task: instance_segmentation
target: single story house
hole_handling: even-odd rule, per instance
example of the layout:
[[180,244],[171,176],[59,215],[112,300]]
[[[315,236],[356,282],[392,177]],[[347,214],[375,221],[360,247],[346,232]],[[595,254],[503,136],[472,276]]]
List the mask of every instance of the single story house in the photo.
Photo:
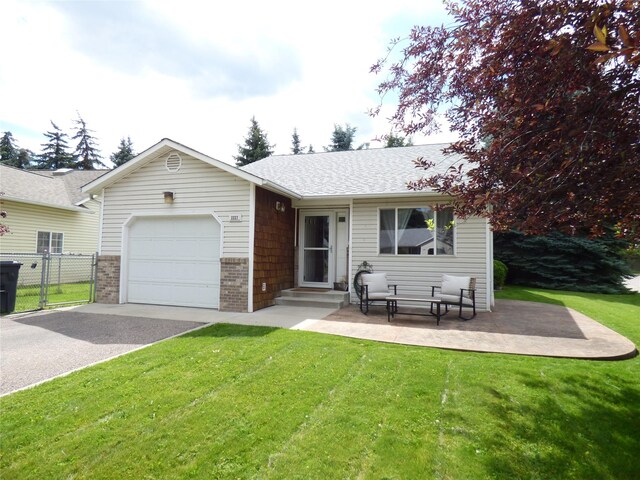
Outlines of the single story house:
[[239,169],[166,138],[133,159],[82,188],[84,192],[102,198],[96,301],[106,303],[140,303],[211,308],[227,311],[252,311],[273,305],[283,290],[294,288],[325,289],[340,281],[351,283],[360,264],[366,260],[378,272],[386,272],[402,293],[427,295],[430,285],[439,285],[442,273],[474,276],[477,280],[477,305],[480,310],[490,310],[493,300],[492,233],[486,218],[455,219],[447,197],[431,191],[409,191],[405,183],[426,173],[415,168],[412,161],[421,156],[436,162],[436,170],[444,170],[462,161],[460,157],[442,155],[443,144],[298,155],[272,156]]
[[81,187],[104,174],[106,170],[82,170],[63,169],[52,171],[39,170],[35,171],[18,169],[0,164],[0,209],[7,212],[7,217],[1,220],[10,229],[9,233],[0,237],[0,254],[17,253],[54,253],[95,254],[97,250],[100,215],[100,204],[99,200],[81,191]]

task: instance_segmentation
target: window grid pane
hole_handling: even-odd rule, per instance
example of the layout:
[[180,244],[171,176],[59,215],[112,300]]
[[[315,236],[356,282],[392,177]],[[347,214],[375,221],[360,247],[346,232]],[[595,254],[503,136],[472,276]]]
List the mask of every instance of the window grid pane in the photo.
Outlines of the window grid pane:
[[63,250],[63,234],[61,233],[52,233],[51,236],[51,249],[50,253],[57,254],[61,254]]
[[50,232],[37,232],[37,245],[36,252],[41,254],[45,252],[45,251],[49,251],[50,237]]
[[398,244],[397,253],[401,255],[434,255],[433,239],[434,235],[433,228],[433,211],[429,208],[398,208]]
[[395,209],[380,209],[380,216],[379,239],[379,254],[392,254],[396,253],[396,234]]

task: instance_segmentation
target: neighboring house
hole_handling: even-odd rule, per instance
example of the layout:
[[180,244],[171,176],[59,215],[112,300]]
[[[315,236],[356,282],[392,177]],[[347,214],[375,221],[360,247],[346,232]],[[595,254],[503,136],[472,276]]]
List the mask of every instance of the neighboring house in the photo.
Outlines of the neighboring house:
[[443,145],[432,145],[270,157],[238,169],[166,138],[135,158],[84,187],[84,192],[100,196],[103,201],[99,251],[97,301],[105,303],[142,303],[216,308],[228,311],[252,311],[272,305],[281,291],[292,287],[333,288],[333,283],[344,279],[350,283],[363,260],[373,264],[375,271],[388,273],[389,279],[406,294],[429,295],[429,285],[439,285],[442,273],[476,276],[478,309],[489,309],[492,303],[492,233],[486,218],[455,219],[447,203],[451,199],[430,191],[417,192],[406,189],[406,182],[428,173],[415,168],[412,161],[421,156],[437,163],[433,171],[444,171],[462,158],[442,155]]
[[0,197],[1,209],[7,211],[7,217],[1,221],[8,226],[10,232],[0,238],[0,253],[42,253],[46,251],[56,254],[61,253],[92,254],[97,251],[98,243],[100,202],[81,191],[81,187],[104,174],[107,170],[93,171],[82,171],[67,169],[55,171],[28,171],[0,165]]

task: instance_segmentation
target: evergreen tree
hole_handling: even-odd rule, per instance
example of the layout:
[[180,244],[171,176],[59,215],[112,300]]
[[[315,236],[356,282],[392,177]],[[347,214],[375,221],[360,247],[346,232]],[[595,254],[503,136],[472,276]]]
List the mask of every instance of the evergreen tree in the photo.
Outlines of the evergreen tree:
[[124,136],[120,141],[117,152],[116,151],[110,155],[110,159],[114,164],[117,168],[130,160],[135,157],[135,154],[130,136],[125,139]]
[[17,164],[17,168],[26,169],[30,168],[33,162],[35,157],[34,153],[30,150],[25,148],[20,148],[18,152]]
[[20,168],[19,163],[19,149],[18,149],[12,134],[10,131],[5,131],[0,141],[0,163],[9,166]]
[[411,138],[404,137],[399,135],[395,135],[391,132],[389,135],[382,138],[386,138],[385,148],[398,147],[412,146],[413,144]]
[[334,130],[332,134],[332,143],[328,147],[324,147],[325,151],[331,152],[340,151],[353,150],[353,143],[356,130],[356,127],[352,127],[347,123],[344,128],[340,125],[334,124]]
[[238,149],[239,155],[233,157],[235,158],[237,167],[247,165],[256,161],[267,157],[273,154],[273,149],[275,145],[270,145],[268,142],[267,135],[260,127],[254,116],[251,119],[251,125],[249,129],[248,136],[245,140],[244,146],[238,144]]
[[55,170],[61,168],[73,168],[75,159],[73,155],[68,152],[68,145],[67,141],[68,135],[61,130],[53,121],[50,122],[54,130],[45,132],[44,136],[48,139],[47,143],[41,145],[43,149],[37,160],[37,168],[42,169],[51,169]]
[[291,150],[293,154],[299,154],[304,153],[301,146],[301,142],[296,128],[295,127],[292,136],[292,148]]
[[573,237],[557,232],[544,236],[528,236],[518,232],[494,233],[494,256],[508,266],[508,283],[552,289],[602,293],[621,293],[627,291],[624,285],[624,279],[632,273],[620,252],[628,243],[615,238],[612,234],[599,239],[589,239],[585,237]]
[[97,147],[97,143],[95,137],[91,135],[93,131],[87,128],[86,123],[78,112],[78,119],[73,122],[76,124],[75,133],[73,139],[78,141],[75,152],[76,161],[75,168],[82,170],[96,170],[96,165],[104,167],[105,165],[101,160],[101,156]]
[[308,146],[307,153],[315,153],[315,151],[312,145],[311,144]]

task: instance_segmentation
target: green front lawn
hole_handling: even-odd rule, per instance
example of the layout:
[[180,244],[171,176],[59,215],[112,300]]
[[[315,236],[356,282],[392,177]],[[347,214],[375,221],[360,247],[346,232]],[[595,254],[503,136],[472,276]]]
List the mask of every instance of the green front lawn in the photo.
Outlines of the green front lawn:
[[[279,478],[516,479],[611,479],[638,478],[640,462],[640,360],[602,362],[458,352],[354,340],[307,332],[218,324],[0,399],[0,478]],[[640,343],[640,295],[614,296],[508,288],[499,296],[562,303],[576,308]]]
[[[72,303],[85,303],[89,301],[91,285],[88,281],[87,282],[71,283],[57,285],[55,284],[50,285],[47,298],[49,304]],[[16,303],[14,312],[20,312],[24,311],[35,310],[39,308],[40,291],[40,285],[30,285],[28,286],[18,286],[16,294]]]

